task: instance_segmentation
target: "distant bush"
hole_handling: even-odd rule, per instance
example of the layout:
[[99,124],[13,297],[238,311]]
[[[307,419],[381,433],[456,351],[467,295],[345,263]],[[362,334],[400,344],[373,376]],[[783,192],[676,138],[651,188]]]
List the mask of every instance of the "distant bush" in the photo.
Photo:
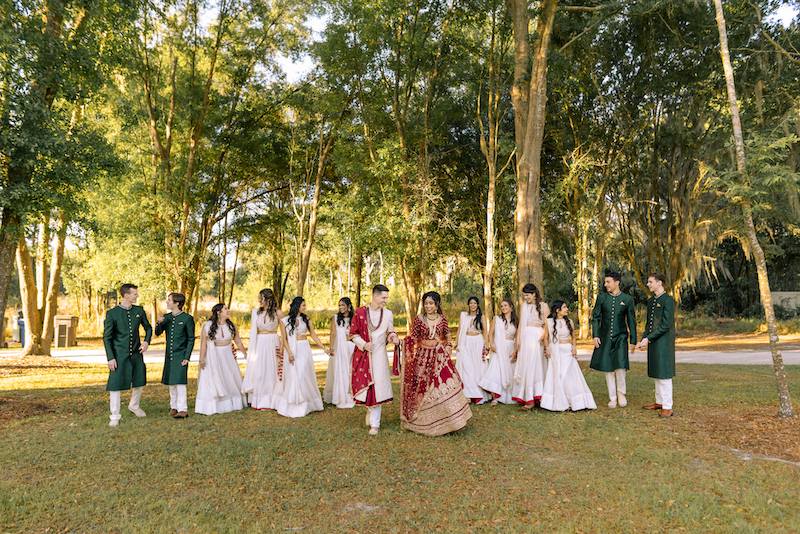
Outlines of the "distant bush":
[[800,317],[800,308],[794,307],[786,307],[779,305],[774,305],[774,310],[777,320],[789,320],[794,319]]

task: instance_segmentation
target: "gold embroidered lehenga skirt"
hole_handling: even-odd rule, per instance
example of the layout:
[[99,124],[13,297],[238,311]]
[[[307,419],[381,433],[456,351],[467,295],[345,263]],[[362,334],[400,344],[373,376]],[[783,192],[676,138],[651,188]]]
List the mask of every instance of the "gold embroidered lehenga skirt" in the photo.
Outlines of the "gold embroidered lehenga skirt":
[[404,344],[403,365],[401,377],[401,427],[428,436],[437,436],[463,429],[472,415],[468,402],[462,391],[462,382],[441,342],[436,342],[435,346],[424,346],[432,344],[427,340],[420,342],[412,337],[407,337]]

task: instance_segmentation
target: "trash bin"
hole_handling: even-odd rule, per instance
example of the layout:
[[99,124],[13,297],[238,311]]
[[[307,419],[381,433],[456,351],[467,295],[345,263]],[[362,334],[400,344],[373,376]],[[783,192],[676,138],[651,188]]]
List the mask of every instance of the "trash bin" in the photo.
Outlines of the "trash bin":
[[78,322],[79,318],[77,316],[67,315],[56,315],[54,319],[54,324],[56,343],[55,342],[56,347],[71,347],[77,345],[77,339],[76,335]]
[[23,312],[21,310],[18,315],[18,319],[15,322],[17,326],[17,330],[16,330],[18,338],[14,340],[19,342],[24,349],[25,345],[25,320],[23,316]]

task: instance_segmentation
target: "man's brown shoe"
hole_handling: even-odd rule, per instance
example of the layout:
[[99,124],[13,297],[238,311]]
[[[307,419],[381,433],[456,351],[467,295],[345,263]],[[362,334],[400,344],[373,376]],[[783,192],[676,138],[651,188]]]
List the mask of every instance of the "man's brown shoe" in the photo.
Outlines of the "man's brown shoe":
[[654,404],[647,406],[643,406],[643,409],[652,410],[661,410],[663,405],[655,403]]
[[180,411],[182,412],[177,412],[174,416],[174,418],[178,418],[181,419],[186,418],[188,417],[188,413],[185,411]]
[[662,409],[658,416],[661,418],[665,418],[672,417],[673,415],[673,410],[669,409]]
[[174,416],[179,412],[176,409],[171,409],[169,412],[169,416],[175,417]]

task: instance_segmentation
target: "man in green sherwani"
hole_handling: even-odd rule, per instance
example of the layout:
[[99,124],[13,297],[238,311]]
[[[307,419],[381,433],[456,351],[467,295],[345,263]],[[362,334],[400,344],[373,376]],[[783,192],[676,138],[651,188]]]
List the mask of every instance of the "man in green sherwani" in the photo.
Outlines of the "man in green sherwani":
[[[123,284],[120,288],[121,301],[118,305],[107,312],[104,324],[103,339],[110,372],[106,390],[110,392],[110,426],[118,426],[120,418],[121,390],[133,389],[128,409],[138,417],[145,417],[146,413],[139,407],[143,387],[146,383],[146,370],[142,354],[147,350],[152,334],[152,329],[143,307],[134,305],[138,299],[138,287],[132,284]],[[139,332],[140,325],[145,330],[145,341],[140,343]]]
[[593,311],[592,322],[594,348],[590,367],[605,374],[609,396],[608,407],[615,408],[618,404],[623,407],[627,406],[626,393],[626,372],[629,368],[629,352],[633,351],[636,340],[635,304],[632,296],[621,292],[620,287],[621,275],[617,272],[609,272],[604,279],[604,286],[607,292],[599,295]]
[[165,360],[161,383],[169,386],[170,398],[170,410],[169,415],[181,419],[188,417],[187,386],[187,376],[188,366],[195,340],[195,325],[193,317],[189,314],[181,311],[186,301],[185,296],[179,293],[170,293],[166,300],[167,313],[162,317],[158,318],[155,330],[156,336],[166,331],[166,343]]
[[647,285],[653,296],[647,301],[647,317],[644,335],[637,348],[647,347],[648,355],[648,376],[655,379],[655,403],[643,408],[654,410],[660,410],[659,417],[671,417],[673,413],[673,388],[672,379],[675,374],[675,301],[665,290],[666,277],[661,273],[654,273],[648,277]]

